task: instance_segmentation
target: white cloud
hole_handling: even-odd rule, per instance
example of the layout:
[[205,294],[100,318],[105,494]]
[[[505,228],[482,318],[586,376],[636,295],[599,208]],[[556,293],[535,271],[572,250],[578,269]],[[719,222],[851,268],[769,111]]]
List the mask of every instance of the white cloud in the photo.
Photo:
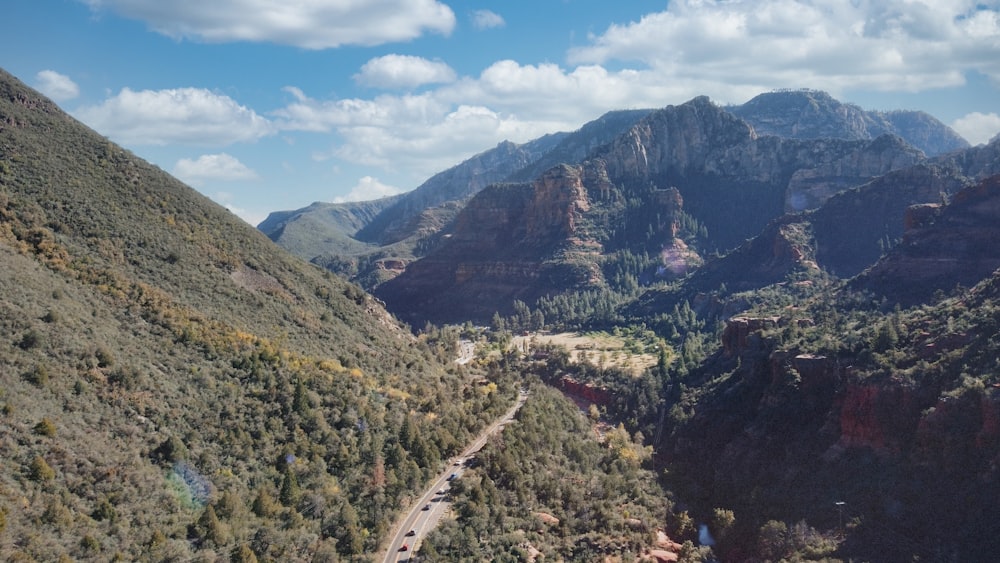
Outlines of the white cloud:
[[[406,171],[416,183],[504,140],[523,142],[551,132],[571,130],[611,109],[664,107],[705,94],[718,103],[742,103],[761,92],[777,88],[817,87],[843,99],[843,92],[867,89],[909,92],[960,85],[971,71],[1000,79],[1000,19],[995,11],[978,9],[969,1],[925,3],[900,0],[884,2],[821,2],[801,0],[723,1],[675,0],[663,11],[646,15],[640,21],[611,27],[568,54],[569,67],[553,63],[523,64],[513,60],[498,60],[477,74],[451,80],[420,92],[395,95],[385,93],[369,98],[313,99],[296,87],[287,87],[291,102],[271,114],[280,129],[336,133],[339,138],[313,157],[378,167],[387,172]],[[430,84],[431,61],[394,55],[371,60],[355,77],[357,81],[388,86]]]
[[95,106],[84,107],[74,112],[77,117],[99,132],[127,145],[157,145],[176,144],[202,146],[222,146],[237,142],[253,141],[275,132],[271,122],[226,96],[203,89],[189,88],[135,91],[125,88],[116,95]]
[[370,60],[362,66],[361,71],[353,77],[360,84],[383,88],[411,88],[430,83],[445,83],[455,81],[456,75],[452,68],[442,62],[409,55],[390,54]]
[[368,1],[346,0],[213,0],[80,0],[95,10],[108,9],[128,18],[144,21],[154,31],[173,38],[189,38],[209,42],[251,41],[276,43],[311,49],[323,49],[349,45],[369,46],[415,39],[427,32],[449,34],[455,26],[455,15],[448,6],[436,0],[380,0]]
[[36,74],[36,83],[37,89],[47,96],[58,102],[63,102],[76,98],[79,94],[79,88],[77,84],[67,76],[52,70],[42,70]]
[[848,89],[866,88],[887,91],[916,91],[964,84],[964,73],[973,69],[1000,78],[1000,23],[996,12],[979,8],[971,1],[933,2],[890,0],[883,2],[814,2],[802,0],[780,0],[712,2],[680,0],[670,2],[666,10],[644,16],[639,22],[611,26],[602,34],[592,37],[590,45],[571,50],[568,57],[572,64],[604,64],[612,60],[637,62],[662,74],[665,80],[698,80],[709,83],[752,86],[757,89],[805,86],[839,92]]
[[489,10],[483,9],[481,10],[477,10],[472,13],[472,18],[473,26],[478,29],[485,29],[503,27],[506,23],[503,17]]
[[388,196],[399,194],[403,191],[398,188],[381,183],[375,178],[370,176],[366,176],[361,178],[346,196],[338,197],[333,199],[333,203],[340,203],[360,201],[369,201]]
[[221,181],[252,180],[258,177],[256,173],[234,157],[226,153],[200,155],[197,159],[180,159],[173,168],[172,174],[183,181],[193,186],[203,185],[205,181]]
[[994,137],[1000,134],[1000,115],[993,113],[984,114],[979,112],[972,112],[961,118],[955,120],[951,125],[951,127],[973,145],[983,144],[988,142]]

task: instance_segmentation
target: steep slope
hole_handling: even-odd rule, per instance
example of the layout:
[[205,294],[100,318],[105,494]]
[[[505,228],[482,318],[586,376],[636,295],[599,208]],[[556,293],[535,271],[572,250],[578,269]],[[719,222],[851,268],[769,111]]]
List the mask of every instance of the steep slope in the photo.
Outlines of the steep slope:
[[[453,237],[464,245],[461,254],[444,246],[411,266],[378,293],[392,310],[418,325],[427,319],[464,322],[462,315],[475,309],[478,321],[485,321],[493,311],[510,312],[512,297],[533,304],[528,298],[608,286],[602,269],[620,253],[635,256],[662,256],[662,264],[648,264],[648,271],[632,273],[647,276],[659,269],[668,270],[673,257],[690,250],[678,244],[679,224],[687,225],[687,232],[680,235],[682,245],[696,241],[702,250],[732,249],[787,212],[817,207],[835,193],[880,175],[923,161],[921,153],[891,135],[868,141],[783,139],[776,137],[757,137],[750,125],[702,97],[679,106],[671,106],[652,113],[578,166],[554,168],[541,177],[573,178],[566,188],[581,196],[573,211],[579,216],[562,218],[573,230],[545,232],[545,237],[564,236],[564,240],[512,236],[501,244],[481,242],[472,231],[533,233],[525,224],[536,213],[558,213],[570,208],[549,207],[542,211],[523,207],[525,198],[515,199],[505,207],[504,198],[485,194],[471,200],[468,207],[478,206],[477,198],[487,198],[492,212],[455,226]],[[572,286],[561,286],[563,278],[538,275],[538,264],[579,268],[576,256],[565,258],[552,250],[581,244],[587,248],[593,274],[575,277]],[[518,267],[531,275],[511,276],[513,256],[518,258]],[[463,292],[448,290],[460,279]],[[447,298],[447,308],[438,307]]]
[[451,345],[417,341],[362,290],[290,255],[221,207],[73,120],[48,100],[0,70],[0,362],[0,559],[53,561],[67,558],[83,560],[330,560],[374,550],[404,498],[486,419],[506,406],[500,392],[477,392],[462,374],[444,367]]
[[560,166],[550,170],[532,184],[497,184],[481,192],[462,210],[457,219],[453,234],[432,254],[411,264],[401,276],[388,281],[377,288],[375,294],[402,319],[419,328],[426,322],[461,322],[468,319],[484,322],[497,312],[508,313],[514,299],[532,303],[553,287],[568,289],[583,287],[598,276],[592,254],[593,247],[578,237],[577,223],[588,205],[580,171],[574,167]]
[[[610,112],[570,133],[553,133],[523,144],[504,142],[432,177],[412,192],[366,204],[315,204],[304,209],[274,213],[258,227],[276,242],[300,256],[356,280],[367,288],[374,288],[400,271],[413,259],[424,255],[440,241],[440,235],[450,229],[458,212],[470,197],[492,183],[514,181],[531,181],[543,171],[562,162],[579,163],[595,148],[609,141],[647,114],[650,110],[623,110]],[[365,205],[381,205],[364,209],[376,212],[362,216],[356,210]]]
[[748,550],[770,558],[802,548],[805,525],[838,532],[846,538],[835,554],[842,560],[910,561],[915,560],[994,561],[1000,553],[995,495],[999,493],[1000,401],[996,386],[998,276],[995,272],[974,287],[939,302],[895,312],[873,307],[870,297],[848,291],[820,292],[800,301],[759,306],[753,315],[745,314],[729,319],[721,338],[722,348],[685,376],[668,384],[668,414],[657,449],[681,495],[701,505],[703,511],[725,505],[737,513],[737,525],[715,549],[724,560],[745,560]]
[[852,140],[869,140],[885,134],[896,134],[930,157],[967,148],[968,143],[947,126],[924,112],[899,110],[890,112],[865,111],[854,105],[841,103],[825,92],[813,90],[787,90],[760,94],[742,105],[729,108],[731,112],[747,121],[759,135],[771,135],[788,138],[805,139],[834,138]]
[[319,249],[335,248],[340,249],[341,254],[352,256],[369,249],[371,245],[354,240],[354,235],[383,211],[399,199],[398,195],[372,201],[340,203],[338,204],[317,202],[303,209],[271,213],[257,228],[280,246],[293,254],[309,259],[320,254]]
[[926,301],[937,291],[950,291],[958,285],[967,287],[978,282],[1000,267],[1000,248],[996,245],[1000,238],[1000,176],[993,176],[980,183],[956,193],[948,205],[928,204],[911,207],[908,211],[902,242],[876,264],[853,280],[854,287],[867,289],[907,306]]

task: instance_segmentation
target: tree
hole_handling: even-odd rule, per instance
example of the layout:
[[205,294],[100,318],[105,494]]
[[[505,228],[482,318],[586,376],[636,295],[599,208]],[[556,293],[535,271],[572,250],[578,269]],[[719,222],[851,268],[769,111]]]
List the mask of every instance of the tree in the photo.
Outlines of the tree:
[[279,495],[279,499],[282,504],[288,507],[295,507],[301,498],[301,490],[296,477],[295,473],[290,465],[286,465],[281,488]]
[[225,527],[219,519],[212,505],[208,505],[202,513],[194,527],[194,536],[203,541],[211,542],[217,546],[222,546],[227,542],[228,534]]

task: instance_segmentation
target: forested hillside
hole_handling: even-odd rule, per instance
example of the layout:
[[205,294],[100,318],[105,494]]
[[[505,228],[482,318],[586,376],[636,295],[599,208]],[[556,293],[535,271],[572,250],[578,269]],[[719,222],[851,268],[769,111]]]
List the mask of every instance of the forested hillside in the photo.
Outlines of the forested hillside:
[[476,386],[465,370],[453,367],[455,334],[433,333],[417,339],[356,286],[293,257],[221,207],[73,120],[52,103],[5,73],[0,75],[0,447],[0,560],[140,560],[329,561],[377,550],[395,514],[429,475],[474,432],[514,400],[510,385]]

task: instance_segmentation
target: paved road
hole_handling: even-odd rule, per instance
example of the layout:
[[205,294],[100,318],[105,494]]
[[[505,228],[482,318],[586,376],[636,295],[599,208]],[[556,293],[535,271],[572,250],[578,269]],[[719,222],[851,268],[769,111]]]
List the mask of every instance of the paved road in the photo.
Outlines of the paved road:
[[[425,491],[398,522],[383,561],[385,563],[409,561],[412,551],[418,547],[420,541],[429,533],[442,517],[450,504],[447,493],[452,480],[460,478],[465,469],[464,462],[483,447],[491,435],[502,430],[503,426],[512,420],[514,416],[527,399],[527,394],[522,391],[516,404],[503,416],[499,418],[476,438],[462,453],[459,457],[452,460],[451,464],[430,483]],[[402,551],[404,545],[408,548]]]

